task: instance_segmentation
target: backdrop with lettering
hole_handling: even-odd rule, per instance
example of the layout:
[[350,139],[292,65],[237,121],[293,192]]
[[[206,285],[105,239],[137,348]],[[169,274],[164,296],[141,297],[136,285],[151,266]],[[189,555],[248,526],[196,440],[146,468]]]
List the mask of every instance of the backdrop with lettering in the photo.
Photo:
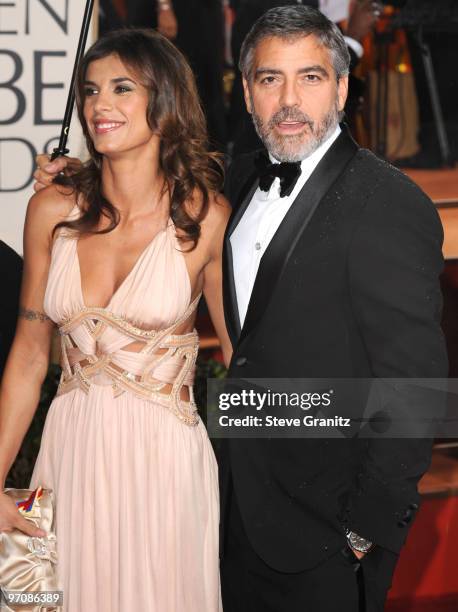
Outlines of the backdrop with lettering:
[[[37,153],[46,152],[51,153],[58,142],[85,4],[85,0],[0,0],[0,238],[22,254],[22,234],[25,213],[28,201],[32,194],[34,159]],[[84,145],[78,120],[73,116],[69,140],[70,156],[85,156]],[[95,39],[97,18],[97,5],[88,39],[88,45]]]

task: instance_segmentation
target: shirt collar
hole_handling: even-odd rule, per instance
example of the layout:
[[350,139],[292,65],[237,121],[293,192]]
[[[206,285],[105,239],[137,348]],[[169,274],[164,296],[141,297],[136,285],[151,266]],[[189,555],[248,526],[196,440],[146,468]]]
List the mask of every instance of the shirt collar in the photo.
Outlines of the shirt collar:
[[[341,132],[341,128],[338,124],[333,133],[310,155],[301,161],[301,175],[298,180],[291,195],[288,197],[294,199],[297,194],[303,186],[318,164],[337,138]],[[257,194],[258,199],[265,201],[270,200],[277,200],[279,196],[280,181],[276,177],[269,191],[268,192],[264,192],[258,189]],[[269,158],[272,163],[280,163],[280,162],[269,153]]]

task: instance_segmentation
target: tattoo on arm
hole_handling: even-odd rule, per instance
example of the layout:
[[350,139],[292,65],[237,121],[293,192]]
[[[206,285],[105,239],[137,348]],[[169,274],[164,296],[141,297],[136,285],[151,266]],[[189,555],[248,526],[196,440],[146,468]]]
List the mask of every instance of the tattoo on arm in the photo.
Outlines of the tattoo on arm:
[[51,320],[46,314],[41,312],[27,309],[23,307],[20,307],[18,316],[24,318],[29,321],[33,321],[37,320],[41,322],[45,322]]

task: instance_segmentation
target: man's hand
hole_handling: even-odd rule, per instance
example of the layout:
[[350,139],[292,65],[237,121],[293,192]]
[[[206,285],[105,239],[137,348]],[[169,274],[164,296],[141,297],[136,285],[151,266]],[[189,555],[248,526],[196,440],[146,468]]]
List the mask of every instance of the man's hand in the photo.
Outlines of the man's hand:
[[358,559],[359,560],[360,560],[368,553],[361,552],[356,550],[351,547],[350,547],[353,553]]
[[38,191],[50,185],[56,175],[63,171],[65,175],[69,176],[81,169],[82,163],[78,158],[65,157],[59,157],[52,162],[50,160],[50,155],[42,154],[36,157],[37,168],[33,175],[36,181],[33,186],[34,190]]
[[158,32],[170,40],[174,40],[176,38],[178,30],[178,25],[176,17],[174,12],[171,7],[166,9],[165,8],[161,8],[158,13],[158,26],[157,28]]
[[381,14],[382,8],[380,4],[373,0],[356,0],[353,4],[350,14],[348,24],[345,35],[358,41],[361,41],[369,33]]

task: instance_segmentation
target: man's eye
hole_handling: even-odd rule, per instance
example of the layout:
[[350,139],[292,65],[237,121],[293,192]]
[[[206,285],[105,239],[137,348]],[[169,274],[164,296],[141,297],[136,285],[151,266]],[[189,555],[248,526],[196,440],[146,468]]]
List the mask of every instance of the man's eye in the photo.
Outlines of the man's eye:
[[276,78],[275,76],[266,76],[261,79],[261,83],[264,84],[270,84],[274,82],[275,82]]
[[315,74],[309,74],[305,75],[305,80],[308,82],[317,82],[321,80],[319,76]]

